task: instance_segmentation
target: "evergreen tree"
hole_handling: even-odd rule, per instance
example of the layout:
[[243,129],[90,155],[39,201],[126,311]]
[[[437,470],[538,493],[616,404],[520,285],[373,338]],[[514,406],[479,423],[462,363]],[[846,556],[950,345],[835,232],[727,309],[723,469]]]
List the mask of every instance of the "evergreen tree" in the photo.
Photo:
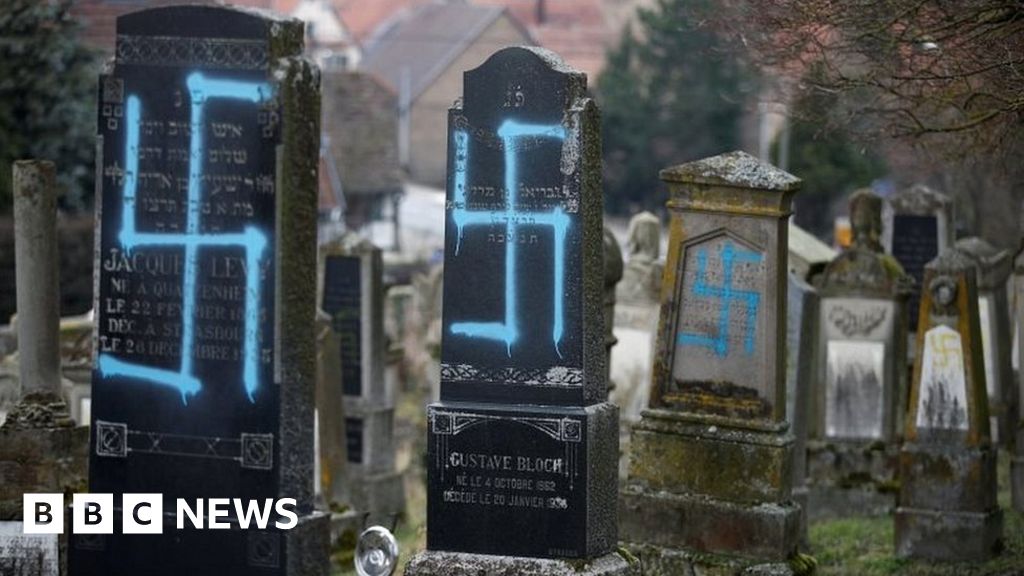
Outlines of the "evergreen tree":
[[57,165],[63,206],[73,208],[83,207],[91,197],[93,172],[96,57],[78,41],[77,28],[70,15],[71,0],[5,0],[0,16],[0,212],[9,212],[11,201],[11,165],[14,160],[28,158],[51,160]]
[[[801,192],[795,197],[795,217],[798,224],[818,236],[828,238],[832,231],[833,217],[832,208],[837,205],[845,211],[846,199],[856,189],[870,186],[873,181],[885,175],[888,170],[882,157],[856,141],[851,134],[848,122],[836,120],[836,116],[847,116],[841,110],[841,101],[837,94],[810,88],[801,93],[791,109],[790,160],[787,170],[802,179]],[[816,66],[807,74],[811,85],[820,72]]]
[[665,204],[657,171],[667,166],[739,148],[740,124],[748,97],[754,87],[753,75],[737,56],[738,51],[706,24],[706,16],[713,3],[706,0],[658,0],[652,8],[637,11],[638,34],[627,28],[618,47],[609,54],[607,67],[597,81],[597,97],[602,107],[606,210],[615,213],[628,213],[641,209],[658,209]]

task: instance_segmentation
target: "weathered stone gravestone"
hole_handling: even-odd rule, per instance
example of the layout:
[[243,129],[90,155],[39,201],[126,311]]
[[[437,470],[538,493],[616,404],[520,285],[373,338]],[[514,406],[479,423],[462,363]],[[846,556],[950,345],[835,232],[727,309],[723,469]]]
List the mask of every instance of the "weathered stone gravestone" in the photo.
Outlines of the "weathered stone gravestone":
[[[99,79],[97,170],[99,182],[96,282],[97,335],[93,387],[89,492],[114,494],[117,509],[123,493],[161,493],[164,497],[163,535],[123,535],[117,510],[113,535],[76,535],[72,541],[73,574],[327,574],[328,518],[313,511],[317,163],[319,136],[319,71],[303,57],[303,22],[221,7],[175,6],[137,12],[118,18],[114,66]],[[289,530],[275,528],[276,521],[289,522],[273,512],[265,528],[226,507],[228,530],[175,529],[176,499],[182,498],[192,506],[212,497],[259,501],[294,498],[297,523]],[[215,520],[212,504],[200,513],[200,521]]]
[[660,244],[661,226],[659,220],[648,211],[634,216],[629,222],[627,247],[628,257],[625,263],[623,279],[616,288],[617,301],[614,322],[614,332],[619,344],[612,352],[610,363],[611,377],[616,386],[611,393],[611,401],[620,408],[620,443],[621,447],[620,476],[625,477],[628,460],[629,435],[633,424],[639,421],[641,412],[648,404],[651,372],[654,356],[655,335],[657,328],[663,264],[660,258]]
[[[1015,341],[1018,365],[1017,369],[1018,381],[1018,401],[1024,397],[1024,371],[1021,360],[1024,359],[1024,248],[1017,253],[1014,262],[1014,275],[1013,282],[1015,295],[1014,300]],[[1013,455],[1011,461],[1011,484],[1012,502],[1014,509],[1020,512],[1024,512],[1024,410],[1020,410],[1018,403],[1019,419],[1014,444]]]
[[348,462],[347,473],[352,507],[361,512],[369,512],[375,521],[390,524],[390,516],[403,513],[405,506],[403,478],[395,469],[394,410],[396,395],[393,379],[386,378],[385,369],[386,340],[384,330],[383,304],[385,296],[382,283],[383,265],[381,250],[368,241],[352,233],[322,247],[320,251],[322,263],[321,308],[332,320],[332,326],[340,345],[341,379],[334,384],[342,391],[345,409],[344,430]]
[[801,543],[807,543],[808,511],[807,461],[807,448],[812,382],[816,377],[815,362],[816,328],[818,304],[818,292],[811,286],[791,271],[787,275],[786,375],[786,417],[794,438],[794,454],[792,474],[793,498],[800,506],[801,517],[800,526]]
[[954,221],[953,202],[951,198],[922,184],[916,184],[890,197],[884,214],[883,241],[886,252],[892,255],[915,281],[916,288],[907,304],[909,315],[908,334],[917,330],[921,286],[925,265],[933,259],[942,251],[954,245]]
[[986,385],[981,347],[975,264],[967,255],[955,249],[949,249],[927,265],[924,279],[920,326],[917,335],[919,354],[915,364],[906,423],[905,437],[900,456],[900,496],[895,521],[896,551],[898,556],[951,561],[981,560],[997,554],[1002,546],[1002,514],[997,504],[996,451],[990,441]]
[[624,542],[642,558],[645,568],[659,574],[683,574],[714,569],[730,574],[749,569],[768,569],[780,574],[791,573],[788,561],[798,552],[800,508],[792,502],[793,437],[786,421],[786,323],[787,220],[800,180],[740,151],[664,169],[660,176],[669,185],[671,220],[669,245],[650,405],[634,429],[629,477],[620,500],[620,519]]
[[895,505],[894,485],[906,386],[906,301],[913,283],[893,257],[885,254],[880,243],[882,199],[867,190],[856,191],[850,201],[852,244],[827,266],[818,289],[820,300],[814,345],[816,353],[811,436],[807,454],[810,486],[809,510],[812,517],[889,513]]
[[602,212],[598,109],[586,95],[586,75],[567,67],[554,53],[534,48],[507,48],[494,53],[482,66],[464,73],[464,98],[450,110],[441,382],[441,401],[428,407],[428,464],[427,551],[411,559],[406,575],[545,574],[627,574],[633,570],[617,553],[616,509],[617,409],[607,402],[602,297]]
[[1019,418],[1018,385],[1012,367],[1012,350],[1013,340],[1007,286],[1014,265],[1009,251],[997,249],[981,238],[971,237],[957,241],[956,247],[974,260],[977,272],[979,322],[981,330],[981,340],[991,423],[990,430],[993,443],[1012,446]]

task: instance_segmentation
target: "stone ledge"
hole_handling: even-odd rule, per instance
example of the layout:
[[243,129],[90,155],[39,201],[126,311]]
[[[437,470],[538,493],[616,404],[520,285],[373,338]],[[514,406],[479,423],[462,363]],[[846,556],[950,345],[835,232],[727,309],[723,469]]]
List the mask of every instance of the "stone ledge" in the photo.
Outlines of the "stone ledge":
[[755,431],[721,427],[714,424],[666,419],[648,410],[632,432],[629,482],[642,484],[655,491],[660,490],[678,493],[702,494],[723,500],[750,503],[787,501],[791,496],[790,480],[792,467],[793,437],[787,433]]
[[904,444],[900,457],[901,490],[899,500],[900,507],[909,508],[943,510],[951,512],[972,512],[983,513],[997,506],[996,495],[997,478],[996,451],[990,447],[978,448],[939,446],[909,442]]
[[986,560],[999,554],[1003,547],[1003,513],[997,508],[984,512],[957,512],[919,509],[899,507],[895,515],[895,529],[896,553],[898,557],[960,562]]
[[414,556],[406,567],[404,574],[408,576],[605,576],[640,576],[639,566],[629,562],[616,552],[589,560],[559,560],[471,554],[436,551],[425,551]]
[[619,502],[620,533],[622,541],[647,543],[681,551],[728,555],[752,559],[756,561],[784,561],[796,554],[800,536],[800,508],[792,502],[746,505],[699,496],[647,491],[633,483],[622,489]]

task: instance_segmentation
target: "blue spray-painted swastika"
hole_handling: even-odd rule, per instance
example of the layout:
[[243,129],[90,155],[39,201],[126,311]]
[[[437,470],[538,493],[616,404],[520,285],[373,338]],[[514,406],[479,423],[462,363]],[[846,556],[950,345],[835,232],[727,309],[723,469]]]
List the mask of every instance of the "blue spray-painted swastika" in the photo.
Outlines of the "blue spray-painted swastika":
[[517,275],[516,241],[518,228],[522,226],[536,226],[551,227],[554,237],[554,312],[552,338],[556,353],[561,357],[560,345],[564,330],[564,288],[565,242],[571,219],[559,206],[548,212],[530,212],[517,209],[518,167],[517,140],[523,138],[550,138],[565,140],[566,131],[560,124],[544,125],[525,124],[512,120],[505,120],[497,131],[503,142],[504,154],[506,202],[504,211],[471,211],[466,209],[466,190],[469,150],[469,136],[465,130],[453,130],[455,155],[454,166],[454,207],[452,217],[457,229],[456,257],[459,253],[465,229],[472,226],[505,226],[505,316],[503,322],[454,322],[450,328],[452,333],[474,338],[481,338],[504,342],[509,356],[513,345],[518,338]]
[[98,355],[98,369],[103,376],[123,376],[170,388],[180,393],[183,403],[202,390],[202,382],[194,376],[192,352],[195,336],[194,316],[196,296],[197,251],[205,247],[227,247],[244,248],[246,257],[246,295],[244,319],[244,388],[250,402],[254,402],[254,393],[259,387],[259,322],[261,298],[260,272],[267,241],[265,234],[254,227],[247,227],[241,233],[200,234],[201,189],[203,172],[205,104],[214,99],[228,99],[257,104],[268,101],[272,96],[272,87],[267,83],[212,79],[198,72],[188,75],[187,86],[191,98],[190,143],[186,231],[181,234],[149,233],[136,230],[135,217],[139,156],[139,145],[142,105],[136,94],[127,97],[125,122],[126,136],[121,229],[117,237],[126,253],[141,247],[182,247],[185,252],[183,274],[181,364],[178,372],[126,362],[107,354]]
[[692,294],[697,297],[718,299],[720,303],[717,335],[713,336],[680,332],[676,338],[679,345],[697,346],[709,348],[722,358],[729,354],[730,318],[733,302],[736,301],[746,305],[746,328],[744,338],[744,351],[747,355],[754,354],[756,322],[761,294],[756,292],[733,289],[733,272],[735,263],[761,263],[762,255],[756,252],[736,250],[732,243],[727,241],[721,248],[719,256],[721,262],[723,277],[721,286],[713,286],[707,283],[707,270],[708,258],[707,249],[700,249],[697,254],[697,277],[692,288]]

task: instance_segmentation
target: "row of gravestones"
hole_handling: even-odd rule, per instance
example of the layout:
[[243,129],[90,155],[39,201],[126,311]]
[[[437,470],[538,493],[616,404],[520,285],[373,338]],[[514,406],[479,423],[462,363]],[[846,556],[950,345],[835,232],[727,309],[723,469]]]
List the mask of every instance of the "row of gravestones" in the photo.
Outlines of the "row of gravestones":
[[[786,221],[800,180],[739,152],[666,169],[672,219],[649,407],[633,433],[629,480],[617,493],[618,407],[608,402],[599,124],[597,107],[586,95],[586,77],[544,50],[509,47],[465,74],[463,98],[449,111],[449,148],[439,401],[428,408],[428,550],[412,559],[405,574],[631,574],[639,568],[617,549],[621,541],[641,556],[649,574],[679,574],[707,568],[796,573],[801,508],[792,499],[794,437],[785,419]],[[362,419],[364,454],[375,440],[387,444],[394,393],[372,385],[381,364],[367,355],[374,333],[377,255],[352,241],[325,255],[321,321],[316,320],[316,153],[319,140],[318,71],[302,58],[301,23],[222,8],[193,6],[146,10],[118,19],[115,65],[100,79],[96,325],[89,477],[90,492],[163,494],[168,512],[178,498],[295,498],[298,523],[293,529],[241,529],[232,514],[228,531],[177,530],[170,513],[162,536],[77,534],[68,543],[72,574],[326,574],[330,527],[327,515],[314,510],[314,421],[337,439],[339,418]],[[952,252],[931,263],[926,275],[918,374],[911,390],[903,459],[907,481],[898,525],[906,554],[928,554],[948,539],[965,557],[1000,535],[981,363],[973,266]],[[361,375],[343,380],[345,403],[316,417],[316,338],[359,321],[360,340],[322,346],[322,361]],[[960,465],[964,478],[935,478],[918,470],[939,457]],[[387,484],[394,463],[388,455],[362,459],[363,472]],[[936,509],[968,510],[952,534]]]

